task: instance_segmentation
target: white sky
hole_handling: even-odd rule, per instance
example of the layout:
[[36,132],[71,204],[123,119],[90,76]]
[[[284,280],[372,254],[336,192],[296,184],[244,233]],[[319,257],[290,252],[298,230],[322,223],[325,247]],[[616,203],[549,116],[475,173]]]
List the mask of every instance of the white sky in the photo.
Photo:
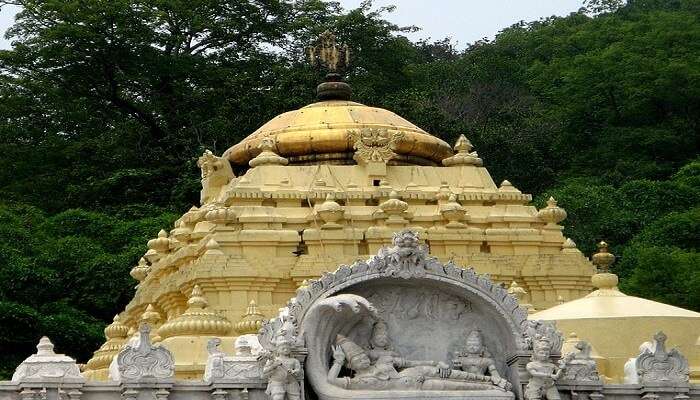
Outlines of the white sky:
[[[531,21],[554,15],[562,16],[578,10],[583,4],[583,0],[374,0],[374,6],[379,7],[393,4],[397,6],[396,12],[387,15],[387,19],[399,25],[417,25],[423,30],[408,36],[412,39],[430,38],[436,40],[450,37],[457,43],[459,48],[463,48],[468,44],[485,37],[492,38],[502,29],[522,20]],[[10,43],[4,37],[5,32],[12,24],[18,8],[6,6],[0,9],[0,49],[10,48]],[[362,0],[337,0],[346,8],[356,8]]]

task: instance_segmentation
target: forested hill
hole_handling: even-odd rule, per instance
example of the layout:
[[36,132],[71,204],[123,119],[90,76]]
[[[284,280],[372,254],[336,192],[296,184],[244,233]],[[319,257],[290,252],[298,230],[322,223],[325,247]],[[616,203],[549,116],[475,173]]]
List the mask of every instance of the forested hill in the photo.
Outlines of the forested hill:
[[538,207],[552,194],[568,212],[565,231],[587,255],[601,238],[609,241],[620,260],[615,266],[626,292],[700,311],[700,162],[698,148],[700,124],[700,0],[634,0],[626,5],[586,11],[506,28],[492,41],[477,42],[459,52],[448,41],[412,43],[401,35],[412,28],[398,28],[383,19],[387,10],[372,11],[369,4],[345,14],[336,5],[313,0],[290,2],[283,0],[109,0],[1,0],[24,8],[8,35],[14,40],[13,50],[0,52],[0,376],[6,377],[32,351],[40,333],[50,336],[60,351],[68,351],[84,363],[101,342],[103,325],[130,300],[135,282],[127,274],[144,250],[146,241],[198,201],[199,171],[194,161],[207,148],[219,154],[277,114],[310,103],[319,74],[304,64],[302,47],[328,27],[355,50],[349,79],[358,101],[392,110],[450,143],[462,132],[470,138],[497,182],[506,178],[525,192],[534,193]]

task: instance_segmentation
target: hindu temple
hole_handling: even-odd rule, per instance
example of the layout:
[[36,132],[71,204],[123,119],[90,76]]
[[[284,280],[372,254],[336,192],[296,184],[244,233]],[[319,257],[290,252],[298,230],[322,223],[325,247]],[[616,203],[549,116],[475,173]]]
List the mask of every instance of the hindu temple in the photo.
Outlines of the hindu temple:
[[341,78],[349,63],[351,51],[326,32],[316,45],[307,49],[311,64],[327,69],[325,80],[317,88],[317,102],[277,116],[220,155],[207,151],[197,160],[201,171],[201,201],[147,243],[148,249],[136,266],[125,269],[138,284],[133,298],[105,330],[105,342],[79,371],[70,357],[55,354],[47,338],[40,343],[37,354],[23,363],[11,383],[0,383],[0,400],[35,400],[56,388],[55,398],[167,398],[175,394],[189,398],[250,399],[471,399],[558,398],[700,399],[700,314],[623,294],[617,288],[617,277],[608,270],[614,259],[605,245],[589,261],[562,232],[567,213],[552,197],[541,210],[531,204],[532,198],[506,180],[496,184],[465,133],[451,145],[390,111],[351,101],[353,88]]

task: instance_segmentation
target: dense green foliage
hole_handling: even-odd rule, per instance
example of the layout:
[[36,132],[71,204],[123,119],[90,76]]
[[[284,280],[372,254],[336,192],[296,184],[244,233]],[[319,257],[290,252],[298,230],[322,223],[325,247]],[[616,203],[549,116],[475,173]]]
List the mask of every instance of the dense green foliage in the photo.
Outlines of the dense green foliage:
[[616,266],[626,292],[700,311],[700,161],[697,150],[700,126],[700,0],[634,0],[622,6],[620,0],[590,1],[590,10],[505,28],[493,41],[480,41],[459,52],[447,41],[412,43],[401,34],[415,28],[400,28],[383,20],[386,9],[373,11],[368,3],[348,12],[318,0],[187,0],[0,0],[23,6],[17,22],[8,34],[15,42],[11,51],[0,51],[0,238],[0,376],[6,376],[32,349],[40,333],[51,336],[59,350],[70,349],[83,363],[101,340],[101,328],[132,296],[134,283],[127,273],[145,249],[145,241],[198,200],[199,181],[195,160],[206,147],[218,154],[278,113],[310,103],[319,73],[304,65],[302,46],[328,27],[353,48],[353,68],[348,77],[358,101],[391,109],[448,142],[463,132],[472,140],[497,182],[507,178],[523,191],[535,194],[538,206],[552,194],[569,213],[565,232],[588,254],[597,240],[607,239],[620,259]]

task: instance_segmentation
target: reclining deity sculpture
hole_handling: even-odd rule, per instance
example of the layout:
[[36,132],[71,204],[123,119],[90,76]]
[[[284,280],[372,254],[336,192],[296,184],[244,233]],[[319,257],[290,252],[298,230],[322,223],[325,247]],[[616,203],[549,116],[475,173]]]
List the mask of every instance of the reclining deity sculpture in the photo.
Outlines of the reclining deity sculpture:
[[[333,349],[333,364],[328,373],[327,379],[329,383],[345,389],[356,390],[495,390],[506,391],[503,387],[493,385],[493,378],[465,371],[450,369],[446,363],[433,361],[415,361],[402,358],[398,353],[391,349],[387,328],[384,322],[380,321],[375,324],[370,340],[370,348],[366,350],[346,337],[339,334],[336,339],[336,345]],[[340,371],[344,364],[355,373],[353,377],[340,377]]]
[[467,336],[464,351],[460,352],[453,361],[453,366],[467,372],[475,374],[482,377],[490,376],[492,382],[505,390],[511,390],[512,386],[507,380],[501,377],[497,369],[494,361],[491,357],[483,343],[483,339],[479,330],[472,330]]
[[275,347],[274,354],[267,354],[262,356],[262,358],[267,358],[262,372],[264,378],[268,379],[268,384],[266,392],[271,400],[301,400],[301,389],[300,382],[303,374],[300,361],[291,356],[291,341],[287,338],[285,334],[280,334],[275,341]]

